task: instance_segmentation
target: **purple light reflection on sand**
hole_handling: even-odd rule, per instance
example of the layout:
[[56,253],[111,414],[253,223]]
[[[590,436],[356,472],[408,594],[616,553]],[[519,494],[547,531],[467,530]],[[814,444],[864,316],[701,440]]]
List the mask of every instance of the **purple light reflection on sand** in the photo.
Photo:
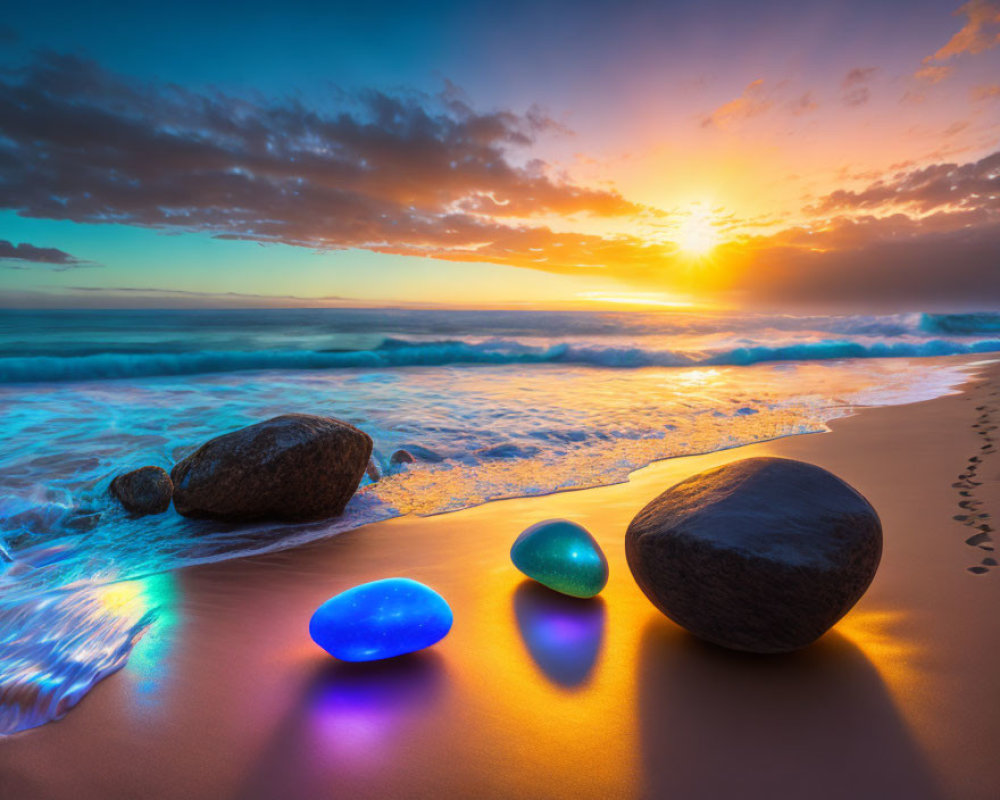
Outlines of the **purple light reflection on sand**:
[[603,599],[599,597],[584,600],[559,594],[531,580],[520,583],[514,595],[514,613],[524,643],[535,664],[551,681],[564,688],[577,690],[588,682],[599,656],[603,642],[606,611]]
[[432,653],[416,653],[384,661],[360,663],[332,662],[321,669],[308,693],[308,728],[318,757],[335,760],[338,766],[365,771],[378,767],[390,756],[397,741],[409,726],[433,705],[442,687],[445,673],[438,657]]

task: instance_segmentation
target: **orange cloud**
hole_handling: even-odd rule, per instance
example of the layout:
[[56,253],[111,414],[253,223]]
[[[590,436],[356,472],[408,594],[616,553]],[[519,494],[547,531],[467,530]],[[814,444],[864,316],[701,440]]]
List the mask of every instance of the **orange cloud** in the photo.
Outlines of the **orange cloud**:
[[702,127],[709,127],[726,128],[737,122],[762,114],[771,107],[773,103],[764,87],[764,79],[757,79],[750,83],[739,97],[717,108],[703,118],[701,123]]
[[933,85],[941,82],[950,76],[954,71],[954,67],[950,66],[946,66],[928,65],[918,70],[914,75],[915,78]]
[[987,85],[974,87],[971,91],[972,101],[978,102],[1000,99],[1000,84],[996,85]]
[[932,55],[924,59],[924,64],[936,61],[944,61],[962,54],[977,54],[1000,44],[1000,4],[991,0],[971,0],[955,11],[955,15],[965,15],[967,19],[964,25],[945,45]]

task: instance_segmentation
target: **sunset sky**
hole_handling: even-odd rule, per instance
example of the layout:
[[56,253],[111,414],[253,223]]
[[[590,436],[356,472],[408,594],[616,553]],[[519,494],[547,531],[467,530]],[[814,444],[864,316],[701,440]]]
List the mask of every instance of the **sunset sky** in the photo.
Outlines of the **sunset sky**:
[[456,305],[468,307],[695,307],[903,309],[994,307],[1000,304],[1000,1],[790,2],[560,3],[308,4],[287,0],[279,6],[249,2],[212,9],[201,3],[25,3],[6,11],[0,29],[0,305],[7,307],[303,305]]

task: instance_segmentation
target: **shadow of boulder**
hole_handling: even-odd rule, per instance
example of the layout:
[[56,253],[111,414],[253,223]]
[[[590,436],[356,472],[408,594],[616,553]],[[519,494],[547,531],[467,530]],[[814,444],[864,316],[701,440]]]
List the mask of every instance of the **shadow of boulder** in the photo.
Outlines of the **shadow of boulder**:
[[822,799],[906,797],[910,800],[931,800],[942,796],[923,757],[897,710],[879,674],[860,648],[834,630],[808,649],[780,656],[764,656],[728,651],[702,642],[666,621],[655,621],[643,633],[637,670],[643,777],[646,797],[701,798],[799,798]]

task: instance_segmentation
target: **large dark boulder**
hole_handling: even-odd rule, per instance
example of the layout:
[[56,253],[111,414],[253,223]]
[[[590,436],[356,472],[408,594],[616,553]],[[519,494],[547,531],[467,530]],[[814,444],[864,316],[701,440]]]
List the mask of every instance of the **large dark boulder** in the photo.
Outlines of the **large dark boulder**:
[[172,480],[165,470],[157,466],[146,466],[136,470],[116,476],[109,486],[109,492],[128,511],[137,515],[159,514],[166,511],[169,507],[173,490]]
[[288,414],[212,439],[175,466],[171,473],[174,485],[174,507],[182,515],[241,521],[264,519],[304,521],[333,517],[340,514],[358,486],[367,466],[372,449],[372,440],[367,434],[345,422],[331,418],[301,414]]
[[630,569],[646,596],[668,617],[702,639],[737,650],[768,653],[791,651],[812,643],[837,622],[858,601],[874,577],[882,552],[882,529],[877,513],[862,495],[836,476],[814,465],[781,458],[751,458],[700,473],[672,487],[648,504],[632,521],[626,534],[626,555]]

